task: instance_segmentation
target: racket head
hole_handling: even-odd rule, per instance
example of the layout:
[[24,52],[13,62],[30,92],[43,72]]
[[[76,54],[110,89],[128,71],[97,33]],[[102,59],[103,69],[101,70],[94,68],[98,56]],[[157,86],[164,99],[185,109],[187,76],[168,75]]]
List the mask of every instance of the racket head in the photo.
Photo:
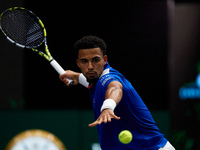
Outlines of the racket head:
[[34,49],[40,46],[46,39],[46,30],[43,23],[42,22],[33,12],[27,9],[20,7],[13,7],[15,8],[10,8],[6,10],[1,14],[0,19],[0,28],[1,30],[8,40],[18,46],[23,48]]

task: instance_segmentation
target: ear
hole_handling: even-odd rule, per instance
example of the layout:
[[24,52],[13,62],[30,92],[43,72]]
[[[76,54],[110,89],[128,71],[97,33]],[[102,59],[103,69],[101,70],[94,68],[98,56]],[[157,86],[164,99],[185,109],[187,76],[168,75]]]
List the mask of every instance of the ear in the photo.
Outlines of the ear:
[[104,64],[105,66],[108,60],[107,54],[106,56],[105,54],[103,58],[104,60]]
[[79,68],[80,68],[79,59],[76,59],[76,63]]

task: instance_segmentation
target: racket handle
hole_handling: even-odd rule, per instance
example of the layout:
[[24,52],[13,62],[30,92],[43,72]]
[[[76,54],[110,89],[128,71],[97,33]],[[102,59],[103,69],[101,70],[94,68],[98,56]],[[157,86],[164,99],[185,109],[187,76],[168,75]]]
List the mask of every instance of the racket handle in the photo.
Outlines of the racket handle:
[[[64,69],[58,64],[56,60],[52,59],[54,60],[50,61],[50,63],[52,66],[60,75],[66,73]],[[72,85],[73,84],[73,80],[72,80],[65,78],[69,81],[69,85]]]

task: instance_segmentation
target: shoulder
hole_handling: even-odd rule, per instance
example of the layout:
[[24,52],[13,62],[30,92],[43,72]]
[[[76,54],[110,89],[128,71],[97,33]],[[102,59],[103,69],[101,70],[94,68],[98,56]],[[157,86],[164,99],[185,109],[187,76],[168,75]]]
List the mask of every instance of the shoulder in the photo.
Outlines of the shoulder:
[[104,71],[101,76],[99,80],[99,84],[103,86],[105,86],[109,84],[109,83],[113,81],[117,81],[120,82],[120,81],[119,77],[120,78],[114,71],[114,69],[110,68],[105,70]]
[[105,75],[101,77],[99,81],[102,86],[105,86],[109,81],[109,83],[113,81],[116,81],[117,80],[114,76],[110,75]]

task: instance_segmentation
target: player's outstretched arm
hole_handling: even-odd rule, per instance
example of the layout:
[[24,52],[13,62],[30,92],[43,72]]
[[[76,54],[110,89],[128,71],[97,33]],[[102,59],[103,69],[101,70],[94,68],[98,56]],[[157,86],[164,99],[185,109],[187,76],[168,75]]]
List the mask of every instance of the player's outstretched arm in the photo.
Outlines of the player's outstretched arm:
[[64,82],[66,85],[67,86],[69,86],[69,83],[67,79],[70,79],[74,81],[73,85],[75,85],[79,83],[79,75],[82,73],[78,73],[70,70],[66,70],[66,73],[62,74],[59,76],[60,80]]
[[114,109],[116,105],[120,102],[123,94],[123,87],[121,83],[116,81],[112,81],[114,82],[109,83],[105,96],[105,100],[103,105],[101,109],[101,113],[98,119],[94,122],[90,124],[89,123],[89,127],[93,127],[102,123],[112,122],[111,121],[112,118],[115,119],[119,120],[121,118],[117,116],[114,113]]

